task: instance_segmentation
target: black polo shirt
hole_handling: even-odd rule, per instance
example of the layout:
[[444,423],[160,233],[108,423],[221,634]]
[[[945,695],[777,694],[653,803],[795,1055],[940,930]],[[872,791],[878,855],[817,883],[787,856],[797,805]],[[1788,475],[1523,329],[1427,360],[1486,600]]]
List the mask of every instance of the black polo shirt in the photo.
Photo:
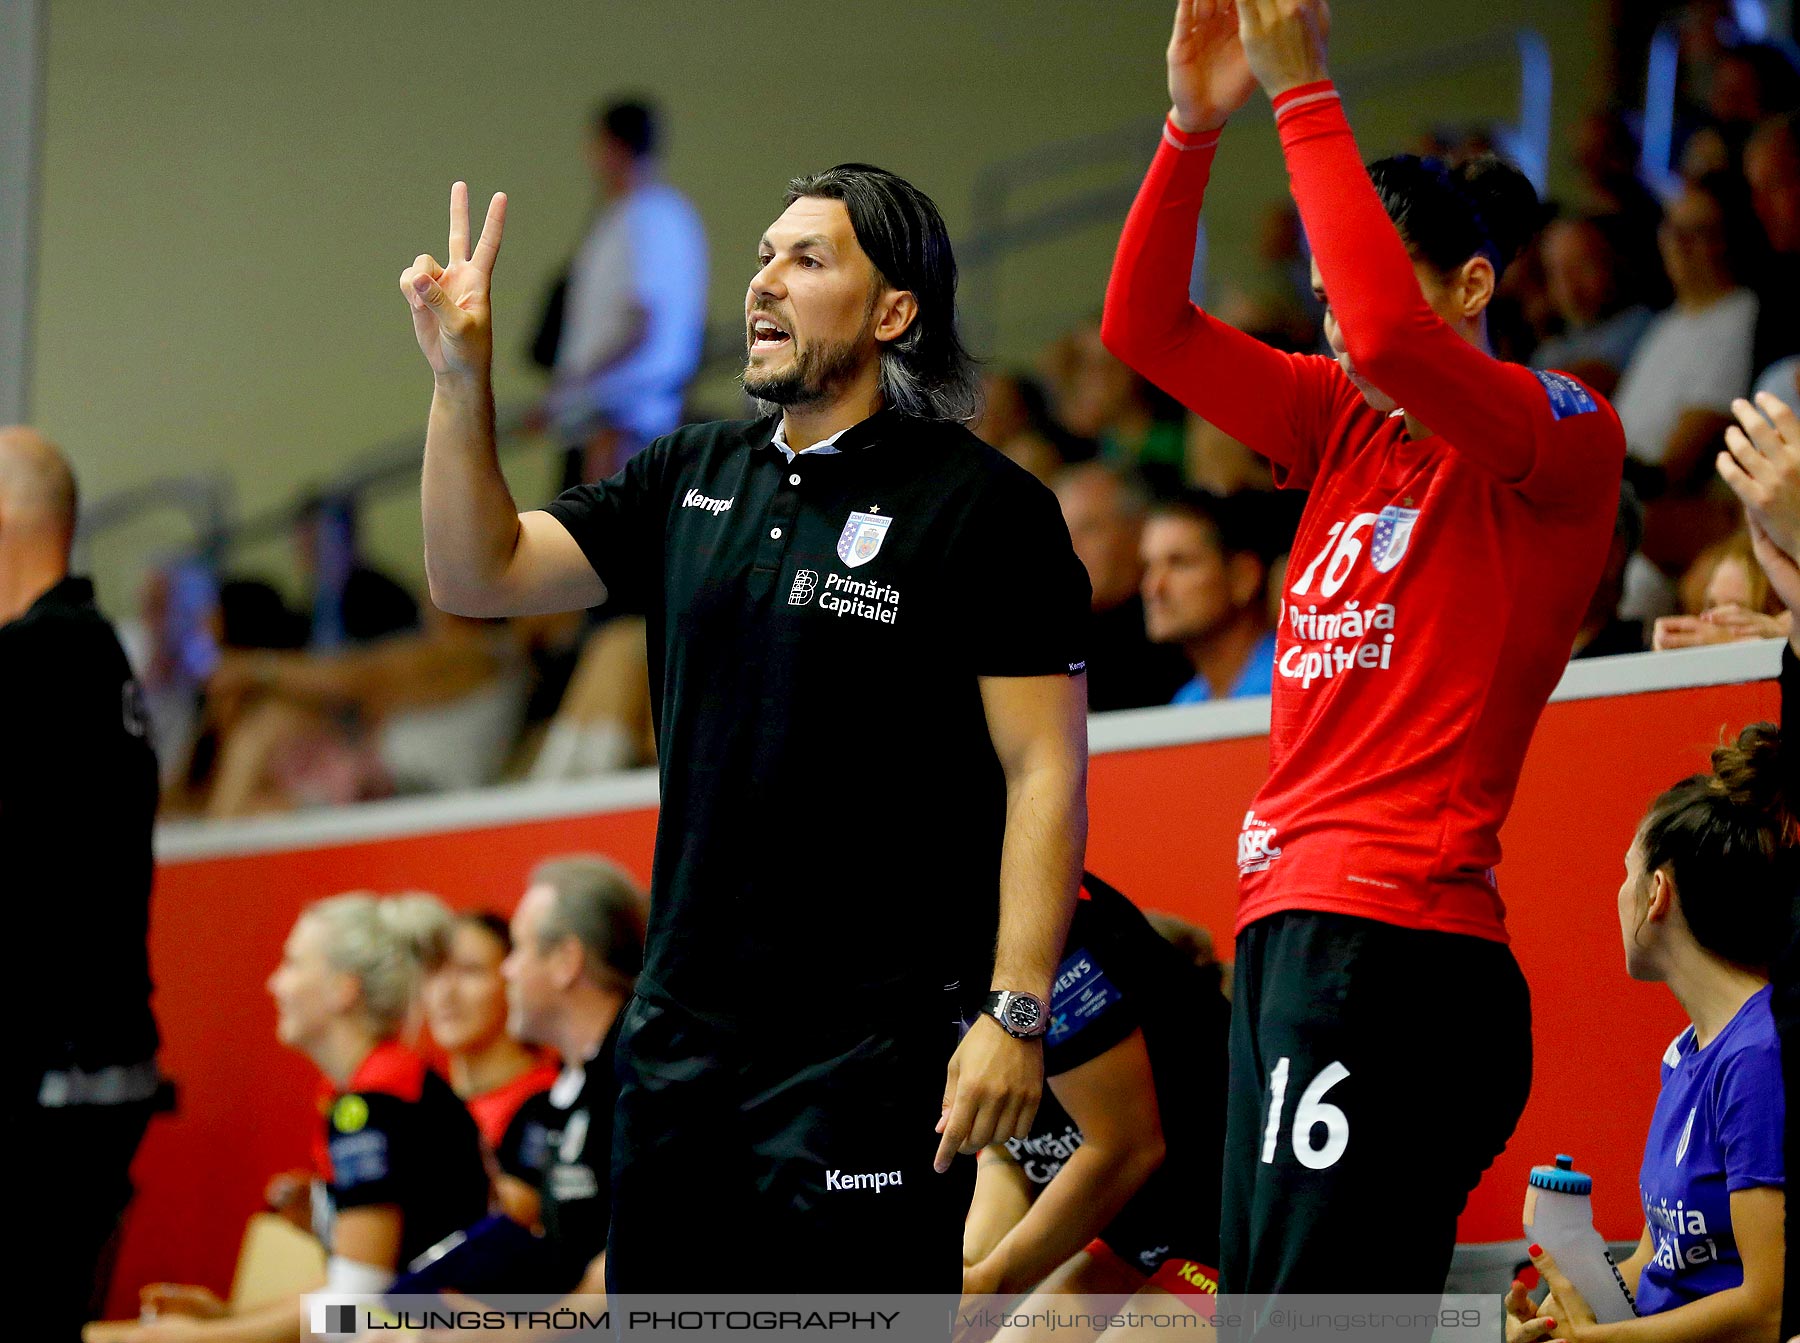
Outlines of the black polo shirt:
[[653,443],[610,480],[568,491],[548,507],[580,544],[616,606],[645,614],[662,792],[647,957],[638,991],[721,1023],[870,1018],[888,1008],[910,1012],[957,980],[985,992],[996,926],[1005,783],[987,732],[977,677],[1076,674],[1084,669],[1089,586],[1051,492],[963,428],[882,412],[844,433],[835,452],[802,453],[791,464],[771,443],[777,419],[689,426]]
[[0,626],[0,850],[22,919],[17,946],[58,951],[53,957],[27,956],[26,1059],[20,1071],[34,1091],[45,1069],[90,1071],[151,1060],[157,1047],[146,942],[153,867],[152,834],[158,799],[158,777],[141,691],[111,625],[97,609],[89,581],[68,577],[41,596],[20,618]]

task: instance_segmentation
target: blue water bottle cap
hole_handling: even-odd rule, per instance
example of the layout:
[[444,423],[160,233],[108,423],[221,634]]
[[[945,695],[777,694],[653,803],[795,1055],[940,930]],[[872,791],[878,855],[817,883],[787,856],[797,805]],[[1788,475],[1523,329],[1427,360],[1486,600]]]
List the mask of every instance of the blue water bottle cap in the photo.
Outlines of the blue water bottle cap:
[[1590,1195],[1592,1188],[1592,1177],[1573,1169],[1573,1158],[1565,1154],[1557,1154],[1554,1166],[1539,1166],[1532,1169],[1529,1179],[1530,1186],[1556,1192],[1578,1195]]

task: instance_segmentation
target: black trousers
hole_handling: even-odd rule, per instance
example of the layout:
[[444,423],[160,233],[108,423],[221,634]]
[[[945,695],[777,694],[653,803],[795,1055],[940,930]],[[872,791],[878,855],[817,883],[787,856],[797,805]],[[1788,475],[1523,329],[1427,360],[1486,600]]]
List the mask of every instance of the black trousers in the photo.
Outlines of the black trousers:
[[1231,1293],[1441,1293],[1451,1261],[1457,1219],[1478,1179],[1504,1147],[1523,1110],[1531,1080],[1530,994],[1514,959],[1505,946],[1466,936],[1410,930],[1344,915],[1289,910],[1257,921],[1239,934],[1234,979],[1221,1255],[1222,1289]]
[[17,1265],[20,1284],[30,1284],[33,1316],[41,1321],[33,1336],[57,1343],[78,1343],[83,1323],[99,1317],[103,1309],[121,1220],[133,1192],[128,1173],[154,1108],[148,1102],[113,1106],[28,1107],[20,1169],[24,1187],[17,1205],[29,1212],[30,1230],[21,1242],[23,1261]]
[[946,1066],[957,1041],[950,1005],[856,1037],[796,1042],[790,1024],[746,1033],[711,1026],[670,1007],[635,997],[627,1007],[618,1048],[620,1091],[614,1127],[612,1216],[607,1271],[609,1293],[959,1292],[962,1230],[974,1186],[975,1158],[960,1156],[942,1176],[932,1170]]

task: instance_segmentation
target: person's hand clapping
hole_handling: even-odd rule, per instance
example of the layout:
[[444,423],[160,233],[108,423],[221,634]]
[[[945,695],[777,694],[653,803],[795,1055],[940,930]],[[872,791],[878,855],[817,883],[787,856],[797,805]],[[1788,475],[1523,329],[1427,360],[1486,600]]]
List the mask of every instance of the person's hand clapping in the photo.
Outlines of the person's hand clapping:
[[496,194],[491,201],[482,233],[471,254],[469,243],[467,184],[459,181],[452,186],[447,264],[441,266],[429,254],[421,254],[400,276],[400,288],[411,309],[415,334],[435,376],[487,376],[493,358],[490,295],[491,278],[503,231],[506,203],[505,194]]
[[1257,86],[1238,34],[1238,20],[1233,0],[1179,0],[1167,57],[1169,91],[1172,102],[1171,118],[1179,129],[1190,134],[1215,130],[1246,103]]
[[1726,431],[1728,451],[1718,454],[1717,469],[1744,506],[1755,555],[1776,595],[1788,609],[1790,646],[1800,655],[1800,541],[1800,415],[1777,397],[1762,392],[1753,406],[1741,398],[1732,404],[1739,423]]
[[1761,526],[1767,537],[1790,557],[1800,558],[1800,415],[1772,394],[1759,394],[1754,405],[1740,397],[1731,406],[1739,424],[1726,430],[1727,451],[1719,453],[1716,468],[1750,515]]
[[1699,616],[1682,615],[1659,617],[1654,624],[1653,649],[1659,651],[1769,638],[1787,638],[1792,628],[1790,613],[1772,616],[1733,605],[1712,608]]
[[1294,88],[1329,79],[1326,60],[1331,14],[1327,0],[1236,0],[1240,41],[1251,71],[1271,99]]

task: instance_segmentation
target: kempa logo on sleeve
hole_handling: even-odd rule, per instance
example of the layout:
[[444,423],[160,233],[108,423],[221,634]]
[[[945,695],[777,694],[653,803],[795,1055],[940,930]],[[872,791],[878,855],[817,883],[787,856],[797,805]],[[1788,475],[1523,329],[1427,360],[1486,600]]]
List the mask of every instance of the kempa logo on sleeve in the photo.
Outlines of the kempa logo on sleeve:
[[902,1186],[902,1171],[846,1174],[834,1169],[826,1172],[826,1189],[834,1191],[841,1190],[868,1189],[878,1192],[891,1186]]
[[736,497],[720,499],[707,496],[696,489],[689,489],[684,496],[680,506],[684,508],[696,508],[708,511],[716,516],[730,509]]

